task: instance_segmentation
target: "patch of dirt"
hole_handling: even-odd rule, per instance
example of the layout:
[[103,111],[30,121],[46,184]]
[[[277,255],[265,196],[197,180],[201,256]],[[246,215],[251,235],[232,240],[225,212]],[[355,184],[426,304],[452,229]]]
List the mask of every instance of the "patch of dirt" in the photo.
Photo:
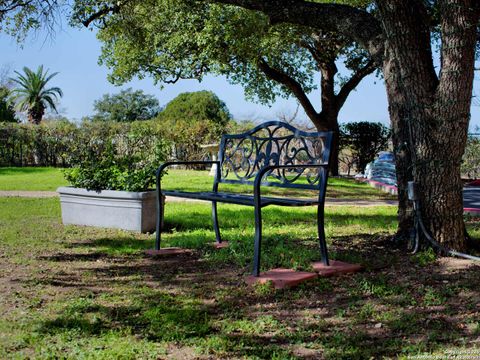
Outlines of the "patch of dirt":
[[452,274],[456,272],[470,269],[473,267],[477,267],[478,270],[480,270],[480,262],[466,259],[449,257],[445,257],[437,260],[438,270],[443,274]]

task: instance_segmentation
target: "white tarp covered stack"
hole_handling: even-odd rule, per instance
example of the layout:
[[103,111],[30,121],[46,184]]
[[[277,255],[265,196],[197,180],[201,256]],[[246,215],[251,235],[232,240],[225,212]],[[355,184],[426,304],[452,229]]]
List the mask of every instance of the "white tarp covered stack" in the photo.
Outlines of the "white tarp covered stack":
[[365,169],[365,173],[363,176],[369,180],[377,181],[386,184],[396,186],[397,184],[395,168],[395,162],[393,153],[391,152],[382,151],[378,153],[378,157],[372,162],[368,164]]

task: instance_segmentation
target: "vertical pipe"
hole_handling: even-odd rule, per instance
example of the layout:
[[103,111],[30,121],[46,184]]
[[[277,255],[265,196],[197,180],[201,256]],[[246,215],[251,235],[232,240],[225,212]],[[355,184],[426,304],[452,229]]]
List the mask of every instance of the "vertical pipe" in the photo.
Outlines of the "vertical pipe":
[[253,276],[258,277],[260,273],[260,266],[261,250],[262,230],[261,207],[261,205],[255,201],[254,211],[255,213],[255,229],[254,252],[254,257]]
[[327,266],[329,266],[328,252],[326,244],[324,225],[324,208],[323,204],[319,204],[318,208],[317,209],[317,223],[319,242],[321,257],[322,263]]
[[261,210],[261,206],[260,187],[263,176],[265,169],[264,167],[257,175],[255,179],[254,186],[254,205],[255,227],[254,253],[253,276],[258,277],[260,273],[261,245],[262,237],[262,227]]
[[217,243],[221,243],[222,241],[219,228],[218,219],[217,207],[217,203],[216,201],[212,201],[212,216],[214,231],[215,231],[216,241]]
[[156,191],[157,195],[156,204],[157,211],[156,222],[156,233],[155,250],[160,250],[161,237],[162,225],[163,214],[162,207],[162,201],[161,186],[160,179],[163,168],[163,166],[162,166],[157,170],[156,179]]

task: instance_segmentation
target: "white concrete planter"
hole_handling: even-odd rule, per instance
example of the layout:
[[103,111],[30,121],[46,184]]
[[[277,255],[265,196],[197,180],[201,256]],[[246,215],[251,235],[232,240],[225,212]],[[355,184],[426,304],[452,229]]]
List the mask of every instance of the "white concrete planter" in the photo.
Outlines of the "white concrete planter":
[[62,220],[64,224],[84,225],[91,226],[113,228],[135,231],[144,233],[149,232],[154,232],[156,224],[156,195],[155,191],[140,192],[132,192],[105,190],[98,192],[79,188],[67,187],[61,187],[56,190],[60,196],[62,215]]

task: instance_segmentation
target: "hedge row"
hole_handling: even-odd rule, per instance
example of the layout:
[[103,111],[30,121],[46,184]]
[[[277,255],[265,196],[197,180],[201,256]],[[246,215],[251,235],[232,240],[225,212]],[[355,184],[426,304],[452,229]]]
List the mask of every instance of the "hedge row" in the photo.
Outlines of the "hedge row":
[[141,151],[145,157],[158,151],[156,147],[160,138],[165,145],[164,154],[168,158],[173,145],[166,147],[165,132],[157,121],[141,121],[129,123],[97,122],[86,122],[78,125],[67,121],[45,122],[40,125],[5,123],[0,123],[0,166],[41,166],[68,167],[78,164],[79,157],[96,156],[103,156],[109,139],[118,145],[115,151],[122,153],[127,156],[133,151]]
[[0,123],[0,166],[68,166],[66,153],[67,155],[72,143],[74,143],[79,130],[75,125],[67,122],[55,122],[38,126],[9,123]]
[[235,131],[243,130],[242,126],[232,121],[226,126],[213,126],[210,121],[184,121],[172,123],[167,121],[156,120],[138,121],[130,123],[96,122],[85,122],[81,124],[76,124],[65,121],[57,121],[47,122],[34,126],[30,124],[0,123],[0,166],[50,166],[67,167],[71,166],[70,155],[77,144],[87,138],[93,141],[103,132],[115,132],[119,134],[127,134],[131,131],[143,131],[146,137],[152,136],[161,138],[170,144],[168,157],[172,157],[179,160],[201,159],[208,155],[207,151],[202,149],[200,145],[217,141],[225,131]]

